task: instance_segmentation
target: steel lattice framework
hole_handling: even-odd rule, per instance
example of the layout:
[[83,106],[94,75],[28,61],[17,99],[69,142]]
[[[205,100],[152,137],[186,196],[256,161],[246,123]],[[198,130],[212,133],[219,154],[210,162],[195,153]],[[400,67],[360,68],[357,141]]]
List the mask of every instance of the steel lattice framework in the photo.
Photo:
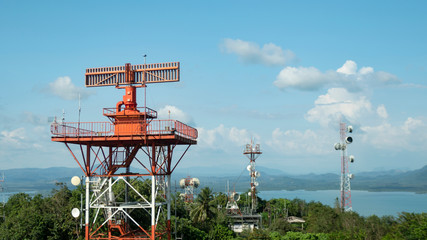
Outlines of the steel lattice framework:
[[254,144],[252,141],[251,144],[246,144],[246,146],[243,153],[250,161],[250,162],[247,169],[250,173],[251,183],[250,181],[251,191],[250,190],[252,202],[251,200],[251,213],[255,213],[256,212],[257,204],[256,187],[258,186],[258,182],[256,181],[259,176],[259,172],[256,171],[256,165],[255,161],[262,153],[260,149],[260,145],[258,144]]
[[353,176],[349,170],[349,158],[353,163],[354,159],[353,155],[350,158],[347,154],[347,145],[352,143],[353,139],[345,134],[348,132],[352,133],[352,127],[350,126],[346,127],[346,123],[340,122],[340,143],[335,144],[335,150],[341,150],[341,166],[340,189],[340,204],[343,211],[352,211],[351,188],[350,180]]
[[[111,122],[84,122],[70,123],[54,121],[51,126],[52,141],[63,142],[85,175],[86,190],[85,207],[85,239],[171,239],[171,215],[170,211],[171,199],[171,175],[191,145],[196,144],[198,135],[196,129],[176,120],[158,120],[156,111],[147,107],[137,107],[136,96],[136,88],[141,87],[145,88],[147,83],[174,82],[179,80],[179,63],[170,63],[148,64],[131,66],[131,64],[115,67],[90,68],[86,70],[86,87],[111,86],[126,90],[122,101],[118,101],[115,108],[104,108],[103,115],[108,118]],[[143,177],[151,179],[151,191],[149,196],[145,195],[134,184],[136,180]],[[119,184],[124,185],[126,191],[114,194],[113,188]],[[175,162],[173,159],[174,150],[179,146],[183,146]],[[145,214],[150,217],[148,223],[140,217]]]

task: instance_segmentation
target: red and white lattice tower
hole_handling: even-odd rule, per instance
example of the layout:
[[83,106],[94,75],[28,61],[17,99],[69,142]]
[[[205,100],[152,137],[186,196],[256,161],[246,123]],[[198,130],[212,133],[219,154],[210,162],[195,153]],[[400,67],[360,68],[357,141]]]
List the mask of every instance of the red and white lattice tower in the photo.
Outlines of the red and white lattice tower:
[[[198,130],[179,121],[171,119],[163,120],[157,119],[157,111],[145,106],[138,108],[136,98],[136,88],[146,88],[147,84],[173,82],[179,81],[179,62],[166,63],[132,65],[128,63],[124,66],[90,68],[86,70],[86,87],[94,87],[113,86],[124,91],[123,99],[118,102],[114,108],[103,108],[103,115],[108,118],[109,122],[55,122],[51,124],[52,141],[64,143],[85,175],[86,192],[84,213],[85,239],[109,240],[114,239],[128,240],[133,239],[171,239],[171,175],[191,145],[197,144]],[[151,180],[151,191],[148,195],[144,195],[142,189],[134,186],[137,178],[147,178]],[[113,192],[114,185],[121,184],[125,187],[125,191]],[[177,158],[174,162],[174,150],[183,147]],[[71,212],[75,218],[79,216],[79,210]],[[78,177],[73,180],[73,184],[78,185],[80,181]]]
[[341,167],[340,190],[340,206],[343,211],[352,211],[351,190],[350,181],[353,177],[349,170],[349,162],[354,163],[354,155],[348,156],[347,153],[347,145],[353,142],[352,137],[346,135],[346,133],[352,133],[353,129],[351,125],[347,127],[345,123],[341,122],[340,125],[340,142],[335,144],[335,150],[341,150]]
[[250,179],[251,177],[250,184],[251,188],[250,191],[251,201],[251,205],[250,209],[252,213],[256,212],[257,205],[256,188],[258,185],[257,178],[261,176],[260,175],[258,171],[256,171],[256,166],[255,161],[262,153],[260,150],[260,145],[258,144],[254,144],[252,141],[251,144],[246,144],[243,154],[247,156],[250,161],[249,166],[248,164],[247,169],[250,173]]
[[194,198],[194,191],[196,187],[197,189],[200,184],[200,182],[198,178],[192,178],[189,176],[186,178],[181,179],[179,183],[181,188],[185,190],[184,191],[183,197],[185,202],[193,202]]

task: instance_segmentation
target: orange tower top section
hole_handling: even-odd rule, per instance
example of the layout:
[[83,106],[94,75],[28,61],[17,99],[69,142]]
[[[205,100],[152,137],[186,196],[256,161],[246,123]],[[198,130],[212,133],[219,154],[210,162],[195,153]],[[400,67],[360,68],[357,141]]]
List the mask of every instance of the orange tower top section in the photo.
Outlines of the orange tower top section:
[[103,115],[109,118],[110,122],[52,123],[51,130],[53,136],[51,141],[102,146],[123,146],[132,145],[139,141],[141,145],[162,144],[162,140],[166,144],[172,142],[175,144],[196,144],[198,135],[197,130],[183,123],[176,120],[157,120],[157,112],[147,107],[138,107],[136,99],[136,88],[141,87],[146,87],[147,83],[179,82],[179,62],[166,63],[134,65],[128,63],[124,66],[93,68],[86,69],[85,78],[85,87],[114,86],[120,89],[124,89],[125,93],[122,100],[117,103],[115,108],[103,108]]

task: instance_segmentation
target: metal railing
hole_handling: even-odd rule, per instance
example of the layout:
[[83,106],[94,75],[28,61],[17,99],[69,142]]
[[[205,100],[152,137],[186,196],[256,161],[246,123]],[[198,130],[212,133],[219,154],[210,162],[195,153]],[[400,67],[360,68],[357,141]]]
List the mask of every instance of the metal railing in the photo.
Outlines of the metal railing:
[[152,120],[147,127],[147,133],[151,135],[161,135],[174,133],[180,136],[187,137],[195,140],[198,136],[198,132],[197,129],[196,129],[176,120]]
[[[103,136],[101,137],[118,136],[130,136],[153,135],[168,135],[172,134],[196,140],[198,136],[198,130],[176,120],[151,120],[153,121],[147,121],[146,126],[143,121],[134,122],[127,122],[116,125],[110,122],[71,122],[59,123],[55,122],[51,124],[51,132],[54,136],[61,137],[96,137]],[[115,129],[119,129],[117,133],[115,133]],[[147,129],[143,129],[145,125]]]
[[[153,118],[157,118],[157,111],[153,110],[153,109],[146,107],[137,107],[136,109],[143,113],[145,112],[148,117]],[[110,115],[115,115],[117,113],[117,109],[115,108],[103,108],[103,115],[107,116]]]

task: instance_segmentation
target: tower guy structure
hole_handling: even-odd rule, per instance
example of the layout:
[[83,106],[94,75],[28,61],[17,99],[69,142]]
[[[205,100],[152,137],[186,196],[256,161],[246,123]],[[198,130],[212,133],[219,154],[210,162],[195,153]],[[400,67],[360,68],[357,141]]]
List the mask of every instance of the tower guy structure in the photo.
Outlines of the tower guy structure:
[[259,184],[256,180],[260,175],[258,171],[256,171],[256,165],[255,161],[262,153],[260,150],[260,145],[258,144],[254,144],[252,141],[250,144],[246,144],[246,146],[243,153],[250,161],[249,165],[247,167],[248,172],[249,170],[250,178],[250,187],[251,205],[250,209],[252,213],[255,213],[257,208],[257,203],[256,188]]
[[[156,83],[175,82],[179,81],[179,62],[133,65],[128,63],[124,66],[93,68],[86,69],[85,80],[86,87],[92,87],[113,86],[124,91],[123,99],[118,102],[114,108],[103,108],[103,115],[108,118],[110,122],[53,122],[51,126],[52,141],[63,142],[85,175],[85,204],[84,213],[85,239],[171,239],[171,174],[185,155],[190,146],[197,143],[198,133],[196,129],[176,120],[158,120],[156,111],[147,107],[145,101],[143,107],[137,107],[136,94],[136,88],[146,88],[148,83]],[[151,190],[149,195],[141,193],[144,190],[135,185],[137,178],[151,178]],[[173,153],[176,148],[181,148],[175,159]],[[124,187],[124,191],[114,191],[120,187]]]
[[184,192],[183,197],[185,202],[193,202],[194,198],[194,190],[199,187],[200,183],[200,180],[197,178],[192,178],[188,176],[187,178],[184,178],[180,180],[179,184],[182,189],[184,189]]
[[259,144],[254,144],[252,140],[251,143],[246,145],[244,149],[243,153],[250,161],[247,167],[250,177],[250,190],[248,193],[247,200],[251,202],[249,202],[249,207],[242,210],[244,211],[240,211],[237,201],[240,199],[240,195],[234,191],[230,194],[229,188],[228,191],[228,200],[226,208],[228,217],[229,217],[230,221],[231,230],[237,233],[240,233],[245,230],[253,231],[256,228],[262,227],[262,217],[260,214],[256,213],[257,209],[257,202],[256,189],[259,184],[256,179],[260,177],[260,173],[256,170],[256,165],[255,160],[262,154]]
[[340,142],[334,145],[335,150],[341,150],[341,166],[340,189],[340,203],[342,211],[352,211],[351,191],[350,180],[355,176],[349,172],[349,162],[352,163],[354,162],[354,155],[347,156],[347,145],[353,143],[353,138],[345,133],[353,133],[353,126],[346,126],[346,124],[341,121],[340,126]]

